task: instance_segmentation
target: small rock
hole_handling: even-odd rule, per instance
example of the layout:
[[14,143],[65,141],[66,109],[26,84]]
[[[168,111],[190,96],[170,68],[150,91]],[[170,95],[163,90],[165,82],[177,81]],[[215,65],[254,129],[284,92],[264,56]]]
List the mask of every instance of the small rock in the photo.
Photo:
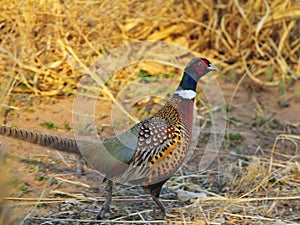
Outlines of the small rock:
[[282,221],[278,220],[277,221],[276,220],[274,224],[271,225],[286,225],[286,223]]

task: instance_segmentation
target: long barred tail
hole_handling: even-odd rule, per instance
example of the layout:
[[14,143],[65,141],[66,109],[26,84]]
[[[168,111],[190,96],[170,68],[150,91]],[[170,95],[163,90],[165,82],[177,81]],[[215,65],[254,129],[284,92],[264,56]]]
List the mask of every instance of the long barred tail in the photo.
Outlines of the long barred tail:
[[48,147],[65,152],[73,153],[75,154],[79,154],[80,156],[80,152],[75,139],[42,133],[28,130],[19,128],[14,128],[6,126],[1,126],[0,129],[0,135],[6,136],[22,140],[39,145]]

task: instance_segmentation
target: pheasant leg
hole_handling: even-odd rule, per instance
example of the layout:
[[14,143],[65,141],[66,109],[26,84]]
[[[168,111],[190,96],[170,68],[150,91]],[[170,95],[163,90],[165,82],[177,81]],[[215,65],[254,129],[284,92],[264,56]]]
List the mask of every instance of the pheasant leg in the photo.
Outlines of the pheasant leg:
[[150,191],[150,194],[155,203],[157,204],[164,214],[168,214],[169,212],[168,210],[164,205],[159,199],[160,194],[161,190],[161,189],[163,185],[168,179],[164,180],[161,181],[161,182],[154,184],[153,184],[149,186],[148,187]]
[[108,179],[107,182],[108,182],[106,187],[107,195],[105,202],[104,202],[99,210],[97,217],[97,219],[101,219],[100,220],[105,218],[106,216],[110,211],[110,206],[112,199],[113,182],[112,181]]
[[159,207],[162,211],[164,214],[169,214],[169,212],[167,208],[165,206],[158,198],[153,195],[151,195],[153,200],[154,200]]

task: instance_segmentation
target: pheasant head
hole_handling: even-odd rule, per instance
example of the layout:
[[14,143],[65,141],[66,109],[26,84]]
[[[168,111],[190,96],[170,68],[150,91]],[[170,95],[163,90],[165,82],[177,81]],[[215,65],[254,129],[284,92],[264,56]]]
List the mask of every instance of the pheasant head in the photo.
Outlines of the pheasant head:
[[187,65],[184,70],[183,76],[178,88],[175,92],[175,93],[185,95],[187,96],[185,97],[189,97],[188,94],[195,97],[196,93],[196,86],[199,79],[209,72],[214,70],[218,71],[218,68],[210,63],[210,61],[204,58],[193,58]]

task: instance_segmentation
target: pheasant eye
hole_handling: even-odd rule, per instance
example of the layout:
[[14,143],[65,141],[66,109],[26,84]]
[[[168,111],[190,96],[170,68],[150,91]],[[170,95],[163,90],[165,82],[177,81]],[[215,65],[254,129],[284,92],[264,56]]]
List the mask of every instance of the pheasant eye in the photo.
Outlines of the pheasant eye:
[[202,66],[203,62],[201,61],[198,62],[193,65],[193,67],[197,70],[199,70]]

